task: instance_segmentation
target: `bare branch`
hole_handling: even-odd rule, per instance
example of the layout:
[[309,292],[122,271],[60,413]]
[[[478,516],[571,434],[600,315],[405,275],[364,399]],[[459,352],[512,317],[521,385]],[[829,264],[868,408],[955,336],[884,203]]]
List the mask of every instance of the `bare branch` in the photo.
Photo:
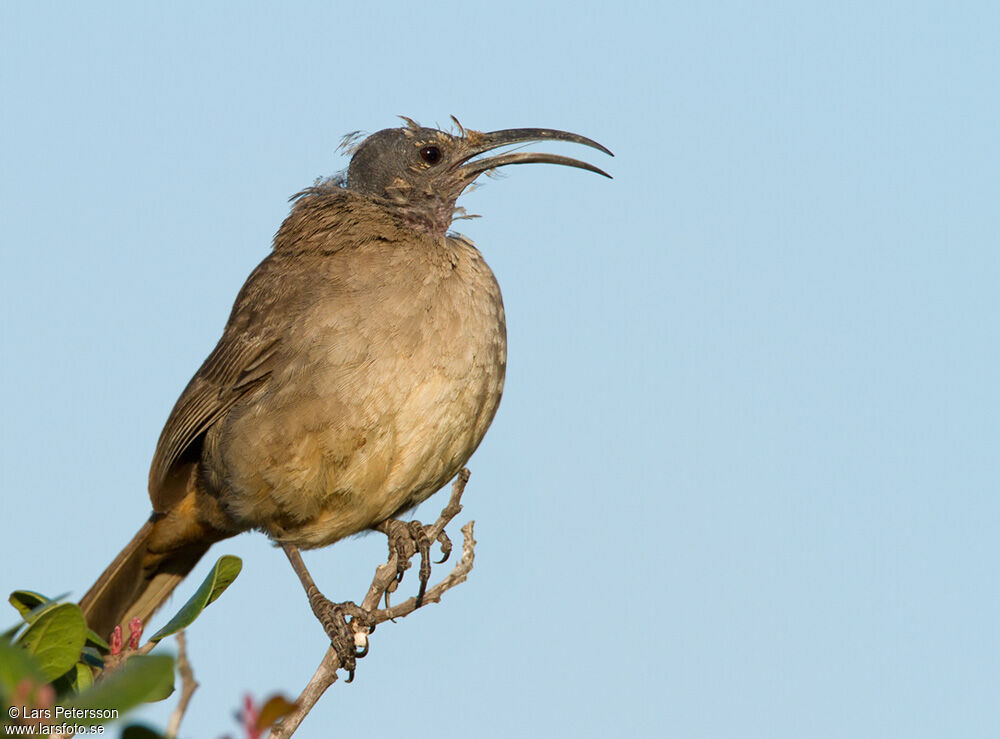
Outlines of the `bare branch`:
[[302,722],[322,695],[337,679],[337,671],[340,666],[340,660],[334,648],[329,648],[317,669],[295,702],[296,708],[290,713],[281,719],[272,729],[269,735],[269,739],[286,739],[292,735]]
[[[378,609],[379,604],[386,593],[394,590],[399,570],[397,566],[399,554],[395,550],[391,553],[387,562],[378,566],[361,608],[372,613],[375,624],[407,616],[424,605],[439,602],[446,591],[465,581],[473,566],[475,541],[473,535],[474,522],[470,521],[462,528],[463,538],[462,556],[448,575],[424,593],[422,601],[414,597],[394,606]],[[337,652],[331,647],[327,651],[317,669],[295,702],[296,708],[272,728],[269,739],[289,739],[323,694],[337,679],[337,671],[342,667]],[[460,501],[470,474],[464,467],[454,481],[449,501],[434,524],[427,527],[427,537],[440,541],[445,528],[462,509]],[[356,640],[366,644],[369,631],[362,626],[356,626]],[[294,567],[296,561],[290,556]]]
[[175,635],[178,645],[178,653],[176,663],[182,683],[181,695],[178,704],[170,716],[166,731],[167,739],[176,739],[181,722],[193,695],[199,686],[194,677],[193,671],[187,656],[185,631],[182,630]]
[[466,580],[474,562],[474,547],[476,542],[473,537],[474,522],[470,521],[462,528],[463,538],[463,556],[450,573],[440,582],[425,593],[422,604],[418,606],[416,597],[412,597],[406,601],[388,608],[377,610],[374,614],[376,624],[408,615],[419,608],[428,603],[438,603],[445,592]]

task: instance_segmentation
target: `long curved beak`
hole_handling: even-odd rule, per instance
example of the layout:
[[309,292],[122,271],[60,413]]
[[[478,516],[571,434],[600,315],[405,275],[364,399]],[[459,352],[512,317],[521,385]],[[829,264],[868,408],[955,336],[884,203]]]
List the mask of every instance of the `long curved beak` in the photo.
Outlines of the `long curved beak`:
[[521,128],[482,133],[469,131],[466,138],[467,144],[462,159],[456,163],[461,179],[468,183],[485,171],[506,165],[534,163],[550,163],[584,169],[611,178],[609,174],[595,166],[583,161],[564,156],[537,152],[512,152],[491,157],[475,159],[479,155],[506,145],[547,140],[560,141],[583,144],[614,157],[610,150],[593,140],[574,133],[552,129],[532,128]]

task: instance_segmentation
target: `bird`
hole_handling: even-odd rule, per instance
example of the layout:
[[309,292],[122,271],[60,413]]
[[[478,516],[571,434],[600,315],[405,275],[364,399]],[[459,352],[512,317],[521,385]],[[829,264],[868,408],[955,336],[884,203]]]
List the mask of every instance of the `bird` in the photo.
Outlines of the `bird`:
[[180,394],[159,436],[149,474],[150,517],[79,601],[89,626],[102,637],[137,618],[146,622],[214,543],[250,530],[260,531],[288,552],[323,547],[391,520],[422,502],[454,477],[480,444],[497,410],[503,391],[507,357],[505,313],[499,283],[472,241],[449,230],[453,220],[463,214],[456,200],[481,175],[509,165],[547,162],[611,176],[587,162],[555,154],[509,149],[528,142],[559,141],[584,145],[610,155],[609,149],[582,135],[554,129],[524,128],[479,132],[456,125],[448,132],[401,117],[405,125],[375,132],[355,146],[345,174],[316,183],[293,196],[290,212],[274,236],[271,250],[240,289],[219,342]]

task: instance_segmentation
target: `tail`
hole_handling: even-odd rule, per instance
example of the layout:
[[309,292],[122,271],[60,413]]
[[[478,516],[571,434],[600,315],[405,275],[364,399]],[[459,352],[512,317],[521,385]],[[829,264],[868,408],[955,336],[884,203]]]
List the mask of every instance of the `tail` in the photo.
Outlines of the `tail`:
[[163,519],[154,514],[110,564],[80,601],[80,606],[89,625],[98,635],[107,638],[116,625],[121,625],[128,634],[127,624],[136,617],[146,622],[171,594],[175,588],[190,572],[216,539],[205,539],[163,552],[151,552],[150,543],[161,533],[156,530],[157,521]]

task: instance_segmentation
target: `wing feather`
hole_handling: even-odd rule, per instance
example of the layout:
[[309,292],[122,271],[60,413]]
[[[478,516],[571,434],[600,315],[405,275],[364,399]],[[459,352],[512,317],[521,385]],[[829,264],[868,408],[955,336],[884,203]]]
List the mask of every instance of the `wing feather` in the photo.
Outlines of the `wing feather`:
[[214,423],[238,401],[270,375],[272,359],[280,342],[278,338],[262,341],[258,336],[225,335],[189,383],[175,405],[161,433],[150,470],[150,492],[156,504],[157,493],[170,473],[171,469]]

